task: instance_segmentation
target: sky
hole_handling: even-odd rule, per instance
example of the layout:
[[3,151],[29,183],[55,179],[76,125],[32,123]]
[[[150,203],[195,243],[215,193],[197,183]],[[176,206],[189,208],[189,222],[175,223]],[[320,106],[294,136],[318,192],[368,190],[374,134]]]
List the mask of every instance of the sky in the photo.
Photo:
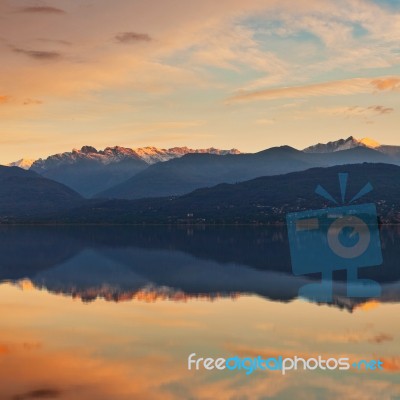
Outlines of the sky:
[[354,136],[358,138],[371,137],[383,144],[400,144],[398,138],[400,95],[400,0],[338,0],[193,0],[0,0],[0,164],[24,158],[38,158],[88,145],[100,148],[117,145],[129,147],[155,146],[165,148],[176,146],[234,148],[248,152],[286,144],[301,149],[312,144]]

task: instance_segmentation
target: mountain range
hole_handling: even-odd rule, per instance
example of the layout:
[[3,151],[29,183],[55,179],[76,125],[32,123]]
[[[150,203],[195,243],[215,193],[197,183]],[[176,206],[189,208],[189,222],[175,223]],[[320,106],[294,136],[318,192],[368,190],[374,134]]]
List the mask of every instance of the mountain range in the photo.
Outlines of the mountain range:
[[348,172],[351,177],[347,193],[350,199],[369,181],[374,188],[372,192],[351,204],[370,202],[377,204],[378,212],[382,223],[400,223],[400,166],[375,163],[363,163],[323,168],[314,168],[282,175],[266,176],[234,184],[221,184],[208,188],[198,189],[186,195],[132,200],[115,199],[111,200],[87,200],[76,207],[55,213],[31,218],[17,218],[16,221],[34,223],[99,224],[188,224],[259,224],[284,224],[287,213],[335,206],[337,205],[315,194],[315,188],[321,184],[335,199],[340,199],[338,173]]
[[337,165],[363,163],[363,162],[376,163],[400,164],[400,158],[395,158],[365,147],[360,147],[329,153],[307,153],[288,146],[283,146],[265,150],[257,153],[219,156],[208,154],[191,154],[163,163],[157,163],[136,174],[129,179],[95,196],[101,198],[137,199],[142,198],[183,195],[199,188],[213,186],[220,183],[236,183],[262,176],[270,176],[305,170],[314,167],[327,167]]
[[348,138],[326,143],[325,144],[321,143],[308,147],[302,151],[309,153],[327,153],[340,151],[360,147],[364,147],[372,149],[393,158],[400,158],[400,146],[387,145],[383,145],[379,143],[373,139],[369,138],[364,138],[359,140],[352,136]]
[[177,195],[181,195],[202,187],[207,187],[222,183],[234,183],[262,176],[281,174],[308,169],[314,167],[323,167],[364,162],[376,162],[400,164],[400,146],[383,146],[372,139],[358,139],[351,137],[337,141],[311,146],[303,150],[297,150],[288,146],[277,147],[254,153],[242,153],[236,149],[222,150],[213,148],[203,149],[193,149],[186,147],[176,147],[168,149],[160,149],[153,147],[146,147],[134,149],[117,146],[98,150],[91,146],[85,146],[78,150],[52,155],[46,158],[34,161],[22,159],[12,164],[26,169],[30,168],[44,177],[63,183],[87,198],[112,198],[131,199]]
[[369,138],[358,139],[352,136],[351,136],[346,139],[340,139],[336,141],[332,141],[327,143],[319,143],[306,148],[302,151],[309,153],[327,153],[345,150],[347,150],[358,147],[366,147],[374,149],[379,151],[382,146],[378,142],[373,139]]
[[[210,222],[249,222],[253,221],[274,222],[280,220],[283,204],[293,208],[302,199],[305,186],[312,191],[305,183],[299,187],[298,182],[307,181],[313,170],[321,180],[344,164],[362,178],[367,173],[373,177],[378,173],[384,184],[377,182],[381,195],[392,201],[392,210],[386,208],[383,213],[388,221],[398,221],[392,211],[397,207],[397,180],[392,181],[397,175],[400,162],[400,146],[383,146],[370,139],[359,140],[350,137],[338,141],[315,145],[301,151],[288,146],[275,147],[256,153],[241,153],[234,149],[230,150],[176,148],[159,151],[154,148],[144,148],[140,151],[119,147],[110,147],[100,151],[90,146],[35,161],[29,170],[16,167],[1,167],[0,174],[1,185],[0,218],[4,221],[19,219],[71,222],[129,222],[177,222],[186,219],[186,215],[195,215],[195,220],[206,220]],[[280,210],[275,217],[271,211],[274,207]],[[257,185],[268,188],[268,193],[262,191]],[[306,205],[313,204],[310,197]],[[264,200],[260,203],[255,201],[260,198]]]
[[[239,153],[237,149],[225,150],[220,150],[212,148],[206,149],[192,149],[185,147],[177,147],[169,149],[158,149],[154,147],[148,147],[133,149],[118,146],[108,147],[103,150],[98,150],[91,146],[84,146],[79,150],[74,148],[72,151],[53,155],[45,159],[36,160],[31,164],[30,169],[46,177],[67,185],[87,198],[95,194],[126,180],[154,163],[162,162],[191,153],[224,154],[235,154]],[[18,166],[26,167],[30,163],[25,160],[20,160]]]

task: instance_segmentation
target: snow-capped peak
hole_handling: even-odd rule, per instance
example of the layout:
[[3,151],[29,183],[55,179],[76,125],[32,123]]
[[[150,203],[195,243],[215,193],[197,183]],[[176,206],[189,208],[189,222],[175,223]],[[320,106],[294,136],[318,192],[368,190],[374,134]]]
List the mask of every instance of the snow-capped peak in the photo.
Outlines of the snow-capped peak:
[[173,158],[181,157],[186,154],[195,153],[206,153],[222,155],[229,154],[240,154],[240,151],[236,149],[225,150],[221,150],[213,148],[203,149],[193,149],[186,147],[177,147],[166,149],[161,149],[154,147],[135,148],[134,151],[138,156],[149,164],[153,164],[159,162],[167,161]]
[[381,146],[378,142],[373,139],[369,138],[358,139],[352,136],[351,136],[346,139],[340,139],[336,141],[332,141],[327,143],[319,143],[315,145],[306,148],[302,151],[309,153],[328,153],[340,151],[347,150],[358,147],[377,148]]
[[98,150],[92,146],[85,145],[80,149],[75,148],[70,152],[61,153],[50,156],[45,159],[40,159],[34,162],[32,161],[28,168],[32,165],[35,170],[45,170],[54,166],[75,164],[81,161],[88,161],[101,163],[105,165],[119,162],[125,160],[137,160],[148,164],[152,164],[165,161],[182,156],[189,153],[209,153],[222,155],[229,154],[237,154],[241,153],[237,149],[225,150],[221,150],[213,148],[205,149],[193,149],[186,147],[176,147],[168,149],[160,149],[155,147],[129,148],[119,146],[107,147],[103,150]]
[[27,170],[31,167],[35,160],[23,158],[19,160],[8,164],[6,165],[12,167],[18,167]]

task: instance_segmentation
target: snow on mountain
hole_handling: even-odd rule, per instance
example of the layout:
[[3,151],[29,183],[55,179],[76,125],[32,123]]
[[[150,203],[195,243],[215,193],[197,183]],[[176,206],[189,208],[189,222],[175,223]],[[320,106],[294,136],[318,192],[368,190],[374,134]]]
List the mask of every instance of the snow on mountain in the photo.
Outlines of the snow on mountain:
[[149,164],[165,161],[191,153],[208,153],[224,155],[225,154],[237,154],[241,153],[237,149],[225,150],[221,150],[213,148],[205,149],[193,149],[186,147],[176,147],[168,149],[161,149],[154,147],[146,147],[133,149],[119,146],[112,147],[108,147],[103,150],[98,150],[91,146],[84,146],[80,149],[74,149],[70,152],[61,153],[50,156],[46,159],[40,159],[32,163],[35,170],[47,169],[54,166],[75,164],[81,161],[94,161],[106,165],[123,161],[135,159],[142,160]]
[[35,160],[22,158],[20,160],[7,164],[7,166],[12,167],[19,167],[26,170],[30,169]]
[[181,157],[186,154],[193,153],[206,153],[222,155],[231,154],[240,154],[240,151],[236,149],[226,150],[221,150],[213,148],[203,149],[193,149],[186,147],[176,147],[168,149],[159,149],[155,147],[146,147],[142,148],[138,148],[134,150],[138,156],[149,164],[153,164],[159,162],[167,161],[174,158]]
[[332,141],[324,144],[323,143],[319,143],[315,145],[305,148],[303,151],[307,153],[330,153],[344,150],[348,150],[357,147],[366,147],[375,149],[379,149],[381,145],[373,139],[369,138],[358,139],[352,136],[351,136],[346,139],[341,139],[336,141]]
[[[206,153],[222,155],[231,154],[238,154],[242,153],[238,149],[222,150],[211,147],[204,149],[194,149],[186,147],[175,147],[167,149],[152,147],[130,148],[118,146],[111,147],[107,147],[103,150],[98,150],[91,146],[84,146],[80,149],[74,149],[70,152],[66,152],[52,155],[44,159],[33,160],[27,159],[22,159],[7,165],[9,166],[17,166],[26,169],[32,168],[39,173],[63,165],[73,165],[82,162],[92,162],[104,165],[114,164],[125,161],[131,161],[135,160],[142,161],[149,165],[180,157],[190,153]],[[368,147],[389,155],[393,155],[400,156],[400,146],[389,146],[381,145],[373,139],[369,138],[358,139],[352,136],[346,139],[342,139],[325,143],[321,143],[305,148],[303,151],[307,153],[329,153],[351,149],[357,147]]]
[[92,161],[105,165],[131,159],[141,159],[132,149],[117,146],[113,147],[108,147],[103,150],[98,151],[98,150],[91,146],[84,146],[80,149],[74,149],[70,152],[66,152],[53,155],[50,156],[45,159],[37,159],[31,166],[36,170],[47,169],[55,166],[75,164],[79,162]]

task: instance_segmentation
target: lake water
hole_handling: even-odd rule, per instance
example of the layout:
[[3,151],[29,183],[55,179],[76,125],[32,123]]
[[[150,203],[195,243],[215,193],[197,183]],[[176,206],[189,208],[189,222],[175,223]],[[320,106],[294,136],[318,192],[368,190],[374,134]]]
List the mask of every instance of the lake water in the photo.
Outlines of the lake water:
[[[384,262],[382,266],[359,269],[359,276],[379,282],[382,292],[377,298],[346,298],[346,274],[340,271],[335,274],[333,303],[326,303],[298,297],[299,289],[306,284],[318,282],[318,276],[293,276],[286,230],[282,228],[250,227],[111,227],[0,227],[0,234],[0,399],[105,399],[289,399],[400,399],[400,393],[400,228],[383,226],[381,233]],[[348,357],[354,360],[379,359],[384,361],[384,371],[289,371],[283,376],[280,371],[256,371],[248,375],[243,371],[187,370],[187,358],[193,352],[199,357],[319,357]]]

